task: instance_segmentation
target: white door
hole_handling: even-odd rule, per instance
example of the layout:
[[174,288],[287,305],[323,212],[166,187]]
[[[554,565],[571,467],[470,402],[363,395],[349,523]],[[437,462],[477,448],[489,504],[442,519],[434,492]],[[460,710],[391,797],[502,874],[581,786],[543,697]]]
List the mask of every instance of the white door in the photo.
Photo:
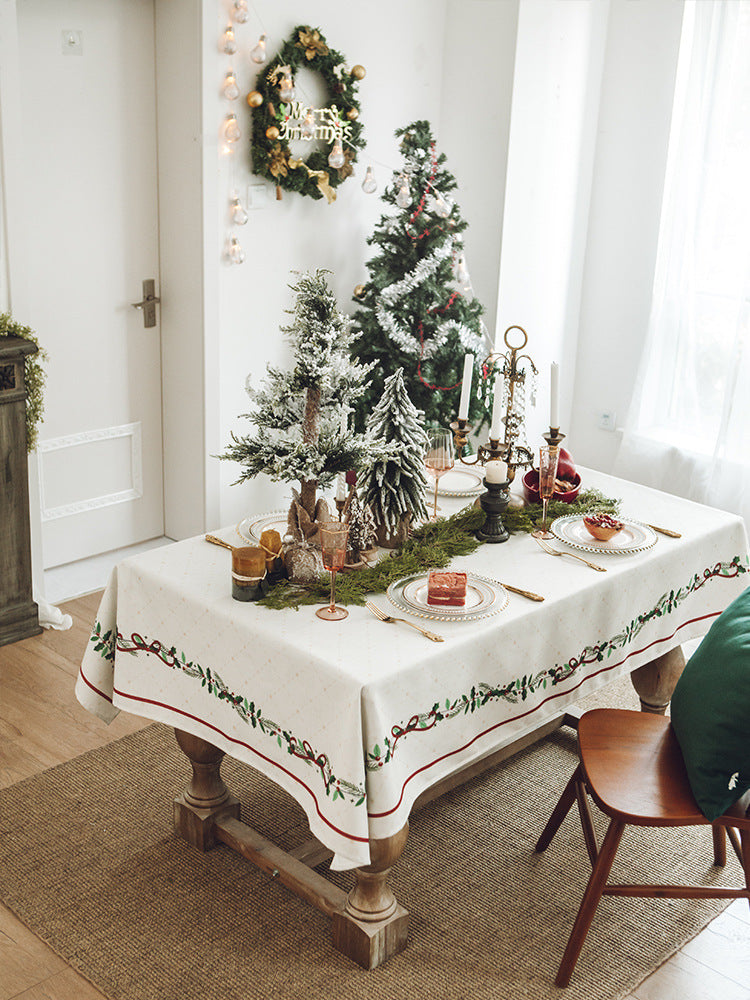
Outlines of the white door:
[[160,333],[156,306],[156,327],[144,328],[143,313],[131,304],[142,300],[142,279],[153,279],[159,296],[154,23],[154,0],[18,0],[24,145],[21,151],[27,184],[28,228],[26,253],[34,314],[22,320],[32,326],[49,355],[45,419],[40,432],[40,478],[44,564],[49,567],[163,535],[163,518]]

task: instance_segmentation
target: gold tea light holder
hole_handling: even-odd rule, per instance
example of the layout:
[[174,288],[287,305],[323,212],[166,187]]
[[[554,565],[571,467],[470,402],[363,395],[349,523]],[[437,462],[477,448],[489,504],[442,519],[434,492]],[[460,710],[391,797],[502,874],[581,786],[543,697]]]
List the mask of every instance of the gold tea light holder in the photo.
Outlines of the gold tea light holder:
[[[513,325],[505,331],[503,339],[507,352],[491,352],[483,362],[482,368],[494,377],[493,428],[497,427],[496,415],[503,407],[505,415],[500,419],[505,428],[503,440],[493,435],[491,429],[488,443],[479,445],[475,456],[468,458],[463,455],[472,427],[466,419],[458,419],[449,425],[453,433],[457,457],[461,463],[470,466],[479,464],[485,467],[484,487],[487,491],[478,498],[486,517],[485,522],[477,532],[477,538],[492,543],[505,542],[509,536],[502,522],[502,515],[509,505],[509,490],[517,469],[532,466],[535,456],[529,447],[518,440],[524,429],[526,382],[528,375],[537,376],[537,368],[528,353],[522,353],[528,341],[528,335],[522,327]],[[499,466],[487,477],[488,463],[505,464],[504,478],[498,481]],[[520,331],[521,336],[511,336],[512,331]]]

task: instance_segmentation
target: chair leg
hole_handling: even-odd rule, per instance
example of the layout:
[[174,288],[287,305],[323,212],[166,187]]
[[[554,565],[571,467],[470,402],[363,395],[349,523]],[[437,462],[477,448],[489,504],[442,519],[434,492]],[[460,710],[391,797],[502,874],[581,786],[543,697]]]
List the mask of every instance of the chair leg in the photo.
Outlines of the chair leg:
[[712,825],[712,832],[714,856],[714,865],[718,867],[724,867],[726,864],[727,853],[726,852],[726,832],[724,826]]
[[568,986],[574,969],[607,881],[625,826],[623,822],[613,818],[610,823],[585,892],[561,962],[555,982],[557,986],[564,987]]
[[543,852],[549,845],[576,800],[576,784],[582,780],[582,771],[580,763],[571,777],[562,794],[535,847],[535,852]]

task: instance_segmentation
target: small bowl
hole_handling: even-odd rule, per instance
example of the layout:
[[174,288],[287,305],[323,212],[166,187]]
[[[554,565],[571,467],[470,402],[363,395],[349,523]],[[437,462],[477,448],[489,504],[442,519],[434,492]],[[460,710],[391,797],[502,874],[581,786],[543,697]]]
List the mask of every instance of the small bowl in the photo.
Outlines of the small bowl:
[[[523,487],[524,497],[527,503],[540,503],[541,499],[538,491],[539,475],[538,470],[531,469],[523,476]],[[568,491],[563,492],[555,491],[551,499],[557,501],[568,503],[572,503],[579,495],[581,484],[581,477],[577,472],[573,478],[574,487]]]

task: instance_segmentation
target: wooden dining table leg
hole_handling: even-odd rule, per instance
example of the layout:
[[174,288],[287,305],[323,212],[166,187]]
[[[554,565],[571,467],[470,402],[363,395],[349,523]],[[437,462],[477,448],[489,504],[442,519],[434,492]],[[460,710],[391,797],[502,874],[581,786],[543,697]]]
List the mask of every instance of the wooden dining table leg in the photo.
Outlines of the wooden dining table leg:
[[685,666],[685,660],[681,645],[678,646],[631,672],[631,681],[640,699],[642,711],[664,715],[671,699],[674,689]]
[[370,840],[371,864],[355,870],[356,884],[348,896],[346,906],[332,916],[332,942],[335,947],[367,969],[376,968],[403,949],[406,945],[410,915],[398,902],[388,882],[388,874],[401,855],[407,841],[409,828],[407,824],[392,837]]
[[229,816],[240,818],[240,802],[228,789],[220,775],[220,766],[225,753],[205,740],[175,728],[175,734],[178,745],[188,758],[192,767],[192,778],[187,788],[174,799],[174,828],[175,834],[205,852],[215,845],[214,824],[217,819]]

